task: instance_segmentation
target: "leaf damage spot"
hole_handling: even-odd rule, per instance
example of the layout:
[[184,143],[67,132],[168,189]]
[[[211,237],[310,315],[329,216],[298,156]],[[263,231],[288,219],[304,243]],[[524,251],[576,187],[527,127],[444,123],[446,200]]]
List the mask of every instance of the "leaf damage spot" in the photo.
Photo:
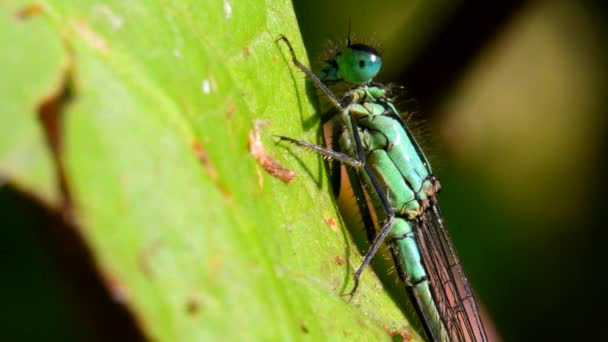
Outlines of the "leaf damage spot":
[[331,217],[327,218],[326,217],[325,221],[331,230],[335,232],[338,232],[337,223],[335,219]]
[[193,294],[191,294],[187,299],[185,308],[187,313],[192,316],[196,315],[200,310],[200,301],[197,295]]
[[210,79],[203,79],[201,85],[201,89],[203,94],[207,95],[211,93],[212,92],[217,91],[218,85],[217,87],[217,83],[213,77],[208,78]]
[[339,266],[340,266],[344,265],[345,261],[342,257],[338,256],[335,256],[334,259],[334,263]]
[[234,203],[234,199],[232,194],[229,190],[224,184],[220,183],[218,183],[219,188],[222,195],[229,205],[233,205]]
[[195,152],[198,159],[211,178],[215,181],[219,178],[215,166],[211,163],[205,150],[200,142],[197,139],[192,146]]
[[211,88],[209,80],[205,79],[202,83],[202,90],[204,94],[209,94],[211,92]]
[[44,9],[42,5],[37,3],[33,3],[23,7],[16,14],[16,16],[18,20],[25,20],[29,19],[33,17],[44,13]]
[[237,108],[234,102],[231,97],[228,97],[227,102],[226,117],[231,120]]
[[59,191],[61,196],[59,206],[63,212],[69,215],[71,213],[72,203],[63,161],[63,132],[64,114],[67,107],[74,99],[73,75],[74,69],[73,56],[69,47],[66,47],[68,57],[67,62],[60,74],[57,85],[48,96],[42,99],[39,104],[37,110],[37,114],[43,128],[46,140],[53,159],[55,171],[58,176]]
[[309,332],[309,330],[306,324],[304,323],[306,322],[300,322],[300,328],[303,333],[308,334]]
[[[260,134],[263,127],[267,125],[267,121],[256,119],[254,121],[253,128],[249,133],[249,150],[259,164],[271,175],[279,179],[285,183],[291,182],[295,176],[295,172],[284,167],[274,158],[267,154],[262,143]],[[260,179],[260,188],[264,182]]]
[[227,20],[231,19],[232,15],[232,7],[229,1],[228,0],[224,0],[223,6],[224,8],[225,17]]
[[399,336],[400,337],[402,338],[401,341],[409,341],[413,339],[413,335],[407,330],[402,328],[400,329],[391,329],[387,331],[392,340],[395,341],[395,338]]
[[103,53],[108,53],[110,49],[109,45],[105,39],[90,28],[87,23],[81,20],[73,22],[73,27],[75,30],[84,40],[89,46]]
[[242,49],[242,53],[243,57],[247,58],[249,57],[251,53],[249,47],[245,47]]
[[200,141],[196,140],[192,143],[192,147],[199,161],[208,174],[212,181],[216,183],[220,190],[224,198],[231,204],[233,203],[233,197],[231,193],[228,189],[219,179],[218,173],[216,168],[211,161],[208,156]]

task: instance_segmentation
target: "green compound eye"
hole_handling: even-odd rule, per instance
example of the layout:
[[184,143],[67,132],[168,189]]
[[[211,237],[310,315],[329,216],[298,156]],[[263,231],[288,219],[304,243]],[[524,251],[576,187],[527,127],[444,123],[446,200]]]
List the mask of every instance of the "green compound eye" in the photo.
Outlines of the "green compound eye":
[[353,44],[345,49],[338,58],[337,62],[340,74],[345,81],[357,84],[369,82],[376,76],[380,69],[382,64],[381,58],[376,50],[366,45],[360,44]]
[[371,81],[378,73],[382,65],[382,60],[379,53],[373,48],[367,45],[361,44],[352,44],[337,54],[331,59],[325,62],[320,74],[321,80],[326,81],[343,80],[350,83],[357,84],[365,83]]

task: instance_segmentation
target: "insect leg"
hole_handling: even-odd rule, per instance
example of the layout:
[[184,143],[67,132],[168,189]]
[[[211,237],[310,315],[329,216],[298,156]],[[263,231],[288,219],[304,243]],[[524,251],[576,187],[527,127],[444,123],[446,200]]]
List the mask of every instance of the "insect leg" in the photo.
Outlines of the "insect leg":
[[337,160],[343,163],[358,169],[363,166],[363,162],[349,155],[340,152],[334,151],[318,145],[312,144],[302,140],[294,139],[289,137],[283,136],[276,136],[282,141],[286,141],[315,152],[321,155],[325,158],[330,159]]
[[[364,269],[368,266],[382,244],[390,232],[392,227],[395,216],[394,211],[389,202],[384,191],[380,185],[369,165],[363,163],[363,168],[366,174],[369,178],[373,188],[387,217],[379,233],[374,240],[370,248],[366,254],[362,263],[355,272],[354,276],[355,284],[350,293],[351,296],[356,292],[359,283],[359,279]],[[359,160],[365,160],[365,152],[360,140],[359,134],[355,133],[354,136],[356,152]],[[353,132],[358,132],[357,125],[354,118],[350,117]]]
[[309,79],[328,97],[333,106],[339,109],[343,109],[338,100],[335,96],[323,83],[313,72],[300,62],[297,58],[294,50],[290,42],[286,36],[280,35],[276,41],[284,41],[288,47],[294,64],[297,67],[303,72],[304,72]]

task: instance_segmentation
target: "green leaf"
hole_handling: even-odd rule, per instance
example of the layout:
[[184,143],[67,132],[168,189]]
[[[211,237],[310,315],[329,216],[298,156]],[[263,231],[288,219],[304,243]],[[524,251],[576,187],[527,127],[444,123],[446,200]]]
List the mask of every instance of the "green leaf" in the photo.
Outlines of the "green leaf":
[[[21,18],[16,6],[9,8],[3,8],[0,12],[0,44],[7,48],[0,58],[0,93],[2,104],[2,112],[0,112],[0,181],[9,180],[23,190],[38,197],[49,205],[57,204],[60,197],[59,188],[56,182],[57,177],[45,136],[36,112],[41,105],[56,93],[62,82],[62,71],[67,65],[67,57],[62,47],[60,37],[42,20],[26,20]],[[35,53],[40,50],[44,53]]]
[[[73,214],[112,291],[133,312],[146,335],[156,340],[239,340],[347,339],[370,340],[389,339],[388,330],[405,330],[415,335],[397,304],[390,299],[371,270],[365,273],[361,287],[351,302],[342,294],[352,286],[352,270],[361,260],[344,228],[327,223],[340,220],[329,190],[324,167],[318,156],[275,144],[274,133],[320,142],[317,114],[302,74],[292,65],[285,46],[274,42],[280,33],[290,38],[301,61],[307,63],[291,5],[284,1],[225,0],[212,2],[180,1],[155,3],[74,1],[53,1],[43,5],[44,17],[31,18],[21,25],[41,25],[44,33],[52,32],[53,46],[29,46],[27,41],[20,42],[23,57],[13,72],[31,64],[51,50],[54,57],[41,64],[51,81],[63,78],[66,55],[72,61],[68,97],[63,105],[62,156],[67,184],[75,210]],[[248,137],[257,118],[268,122],[261,136],[267,153],[298,175],[289,185],[265,172],[248,150]],[[28,130],[39,130],[31,106],[2,117],[9,126],[23,113],[29,113]],[[45,186],[30,186],[43,195],[58,177],[47,171]],[[21,156],[21,144],[14,139],[2,143],[3,148]],[[39,80],[19,79],[35,95]],[[11,182],[26,182],[28,175],[9,174]],[[3,157],[2,172],[16,164]],[[15,96],[4,99],[13,103],[25,102]]]

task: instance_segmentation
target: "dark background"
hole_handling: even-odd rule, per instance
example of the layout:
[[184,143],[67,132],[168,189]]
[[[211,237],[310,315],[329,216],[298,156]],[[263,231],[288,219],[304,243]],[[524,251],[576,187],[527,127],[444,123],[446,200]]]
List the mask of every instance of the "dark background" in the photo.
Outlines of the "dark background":
[[604,330],[606,300],[603,289],[607,267],[604,245],[607,240],[603,197],[606,186],[606,127],[608,76],[607,72],[608,10],[599,2],[533,1],[492,2],[472,1],[427,2],[423,1],[321,1],[297,0],[294,4],[313,69],[319,66],[328,38],[345,44],[350,19],[353,40],[378,46],[383,56],[383,69],[376,80],[404,85],[409,95],[417,100],[418,118],[426,128],[422,141],[444,186],[439,201],[466,270],[482,304],[491,317],[500,336],[506,341],[565,340],[595,340],[608,335]]

